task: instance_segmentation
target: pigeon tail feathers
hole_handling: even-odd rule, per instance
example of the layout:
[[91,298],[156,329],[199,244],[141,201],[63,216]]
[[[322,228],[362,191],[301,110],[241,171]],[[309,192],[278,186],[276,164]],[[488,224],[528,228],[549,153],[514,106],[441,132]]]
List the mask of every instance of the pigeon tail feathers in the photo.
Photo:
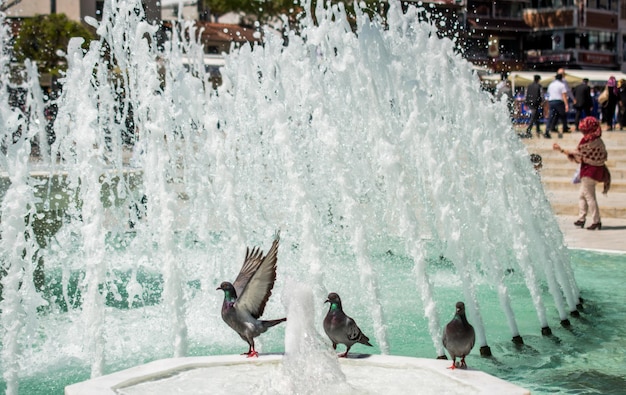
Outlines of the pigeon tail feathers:
[[358,340],[359,343],[372,347],[373,347],[373,345],[369,343],[369,338],[365,335],[362,332],[361,335]]
[[264,329],[267,329],[274,326],[287,320],[287,318],[279,318],[281,319],[267,320],[262,320],[260,321]]

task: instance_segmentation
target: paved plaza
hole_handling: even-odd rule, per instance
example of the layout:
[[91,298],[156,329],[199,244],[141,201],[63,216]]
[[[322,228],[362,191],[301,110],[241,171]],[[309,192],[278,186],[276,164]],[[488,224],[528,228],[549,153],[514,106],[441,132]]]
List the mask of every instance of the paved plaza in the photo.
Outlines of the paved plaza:
[[[558,221],[561,229],[564,235],[565,243],[568,247],[575,249],[591,249],[598,250],[626,252],[626,219],[614,218],[602,218],[602,230],[591,231],[574,226],[573,223],[577,220],[577,216],[558,216]],[[572,197],[576,198],[577,194]]]

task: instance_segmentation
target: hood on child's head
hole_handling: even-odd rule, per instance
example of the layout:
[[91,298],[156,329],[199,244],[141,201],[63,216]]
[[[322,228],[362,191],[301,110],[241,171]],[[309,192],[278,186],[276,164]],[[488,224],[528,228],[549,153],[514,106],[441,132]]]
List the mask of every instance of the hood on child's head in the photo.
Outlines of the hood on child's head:
[[584,135],[597,132],[599,129],[601,132],[601,127],[599,122],[598,119],[592,116],[588,116],[581,120],[579,124],[579,129]]

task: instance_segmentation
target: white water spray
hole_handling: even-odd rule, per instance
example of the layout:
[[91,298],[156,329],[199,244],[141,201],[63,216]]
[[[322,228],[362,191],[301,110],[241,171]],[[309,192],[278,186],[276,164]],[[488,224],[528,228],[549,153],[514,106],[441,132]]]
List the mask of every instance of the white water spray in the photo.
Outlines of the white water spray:
[[[282,232],[275,295],[280,293],[288,276],[311,287],[314,299],[321,303],[329,290],[343,295],[364,332],[372,334],[380,353],[393,349],[384,302],[418,294],[421,304],[402,307],[408,312],[422,309],[435,353],[441,356],[441,313],[447,322],[455,301],[441,305],[437,288],[454,288],[456,298],[465,300],[481,346],[486,345],[490,327],[484,320],[477,290],[493,285],[513,337],[520,334],[507,284],[510,276],[526,283],[542,329],[550,323],[541,286],[547,283],[560,319],[576,307],[578,292],[559,230],[524,147],[510,128],[506,107],[482,91],[470,65],[457,54],[451,41],[438,39],[432,27],[418,23],[415,7],[403,13],[399,4],[391,1],[385,24],[357,10],[357,26],[352,31],[342,6],[318,7],[315,18],[307,14],[300,31],[285,33],[289,43],[267,30],[263,46],[243,46],[226,57],[222,86],[214,91],[202,65],[202,49],[192,25],[175,26],[168,42],[159,48],[156,28],[143,21],[138,1],[108,1],[97,29],[100,38],[84,53],[74,40],[67,52],[68,68],[54,126],[57,139],[42,161],[50,178],[62,185],[34,198],[28,142],[14,143],[8,137],[19,128],[36,128],[31,124],[16,122],[18,112],[1,112],[8,127],[3,137],[2,173],[11,184],[2,201],[2,235],[35,233],[30,223],[7,219],[31,215],[31,205],[16,207],[14,203],[42,199],[41,207],[56,207],[61,228],[45,247],[22,244],[32,257],[40,247],[50,290],[59,285],[54,307],[45,314],[28,313],[20,328],[3,333],[2,358],[6,382],[16,389],[21,376],[11,361],[26,359],[25,365],[42,371],[69,356],[88,365],[93,377],[128,361],[187,355],[195,345],[205,352],[233,352],[240,341],[219,319],[219,299],[214,285],[236,277],[246,246],[265,245],[277,228]],[[33,311],[31,302],[10,295],[30,289],[22,283],[35,283],[24,260],[15,253],[1,262],[6,273],[26,273],[23,278],[2,274],[5,295],[1,320],[8,323],[18,310]],[[382,280],[394,267],[381,267],[380,257],[388,252],[411,261],[414,277],[401,289],[383,292]],[[37,345],[43,351],[28,357],[17,345],[26,341],[22,331],[45,326],[59,334]],[[459,281],[434,282],[441,261],[450,262]],[[284,315],[283,309],[271,299],[265,313],[270,319]],[[270,340],[277,330],[263,334],[260,345],[275,344]],[[84,333],[85,344],[76,345],[75,333]],[[136,168],[128,164],[133,149]],[[37,136],[39,128],[23,136]]]

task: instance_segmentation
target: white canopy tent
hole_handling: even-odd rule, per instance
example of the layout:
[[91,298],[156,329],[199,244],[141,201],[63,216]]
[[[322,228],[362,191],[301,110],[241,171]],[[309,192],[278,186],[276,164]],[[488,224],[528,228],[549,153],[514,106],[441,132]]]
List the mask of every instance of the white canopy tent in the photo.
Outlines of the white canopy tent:
[[[626,74],[619,71],[603,70],[583,70],[569,69],[565,71],[565,78],[569,85],[573,87],[581,83],[584,78],[588,78],[590,86],[604,86],[609,78],[613,75],[618,81],[621,79],[626,79]],[[520,71],[514,71],[509,74],[508,78],[511,82],[513,90],[517,87],[525,87],[533,82],[534,75],[541,75],[540,85],[546,86],[554,80],[556,72]]]
[[590,85],[604,86],[610,77],[614,76],[618,81],[622,79],[626,80],[626,74],[620,71],[594,70],[566,70],[566,75],[570,75],[575,76],[581,79],[588,78]]

